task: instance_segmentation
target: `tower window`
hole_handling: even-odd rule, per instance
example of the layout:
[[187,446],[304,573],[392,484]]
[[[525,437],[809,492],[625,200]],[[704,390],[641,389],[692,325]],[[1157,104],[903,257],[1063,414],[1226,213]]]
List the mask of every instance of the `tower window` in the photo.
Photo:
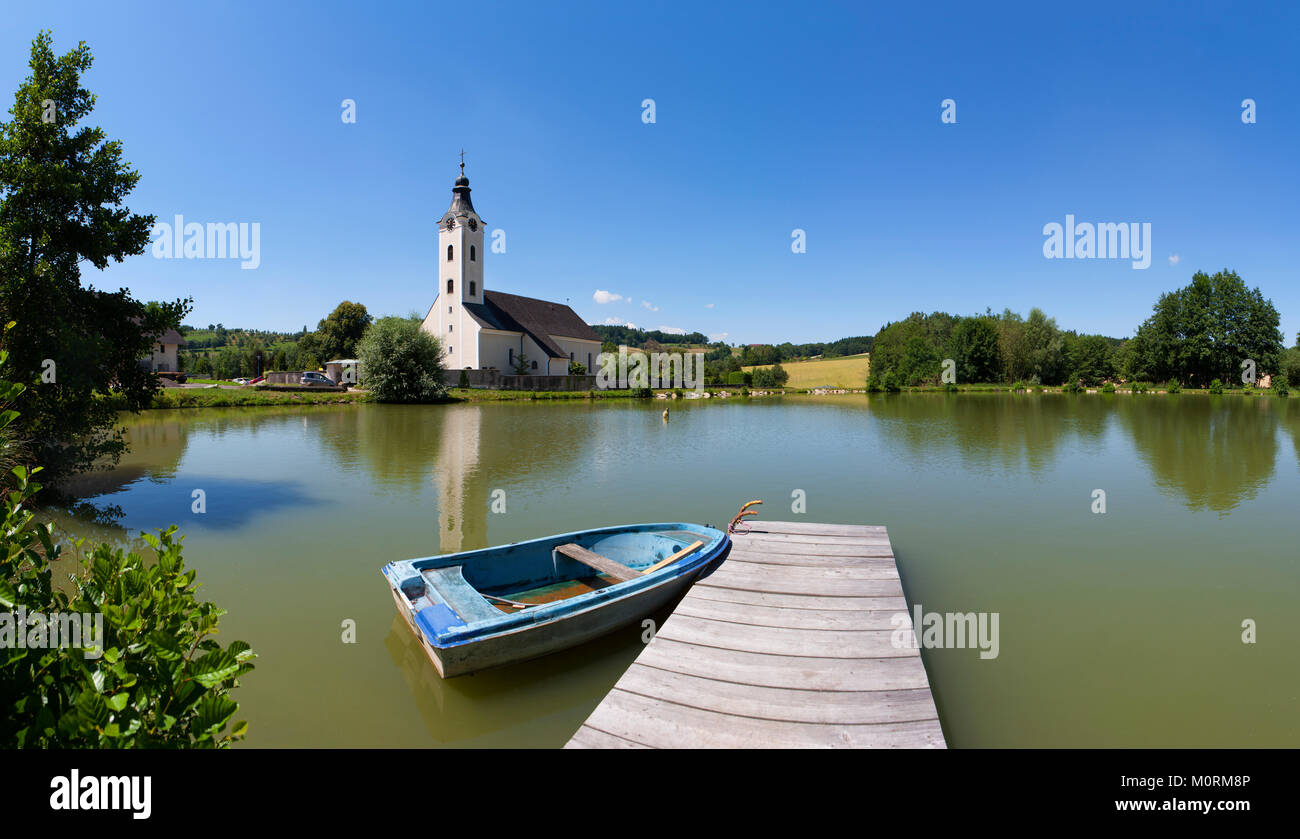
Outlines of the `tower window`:
[[470,281],[469,286],[469,292],[470,296],[474,296],[476,293],[476,281]]
[[448,313],[451,314],[453,310],[451,306],[449,304],[448,309]]
[[470,261],[476,261],[476,247],[472,244],[470,247]]
[[449,323],[448,326],[448,331],[449,333],[453,331],[454,331],[454,325]]
[[453,251],[454,245],[448,245],[447,248],[447,256],[446,258],[448,262],[453,261]]
[[538,367],[537,361],[533,360],[531,364],[531,369],[535,370],[539,368]]
[[449,278],[446,282],[447,293],[449,294],[453,293],[454,289],[454,280]]
[[508,352],[508,362],[513,365],[513,350],[511,347]]

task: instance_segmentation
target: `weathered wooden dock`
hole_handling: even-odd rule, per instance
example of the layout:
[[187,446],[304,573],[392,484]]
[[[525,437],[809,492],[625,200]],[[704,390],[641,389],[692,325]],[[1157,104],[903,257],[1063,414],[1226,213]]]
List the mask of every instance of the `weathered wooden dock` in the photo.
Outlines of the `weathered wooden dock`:
[[806,523],[754,521],[748,534],[734,536],[731,554],[713,574],[695,584],[630,668],[567,744],[569,748],[657,748],[946,747],[926,671],[916,648],[895,646],[891,640],[899,625],[890,620],[901,613],[912,627],[889,537],[884,527]]

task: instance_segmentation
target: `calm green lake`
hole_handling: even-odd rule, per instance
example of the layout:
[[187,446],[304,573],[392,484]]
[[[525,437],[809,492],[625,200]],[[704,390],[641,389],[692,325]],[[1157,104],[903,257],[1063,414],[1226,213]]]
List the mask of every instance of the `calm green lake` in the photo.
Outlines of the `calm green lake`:
[[[175,522],[186,536],[186,561],[198,569],[202,596],[227,608],[222,637],[250,641],[260,658],[236,695],[252,746],[560,746],[579,726],[641,649],[639,626],[544,660],[443,682],[417,648],[378,570],[390,560],[468,549],[615,523],[682,520],[723,525],[745,500],[762,498],[762,518],[792,520],[792,492],[804,490],[809,521],[887,525],[910,603],[934,612],[999,612],[1000,655],[983,661],[974,649],[926,649],[924,657],[948,743],[953,746],[1300,746],[1300,571],[1295,538],[1300,490],[1300,400],[1256,397],[955,394],[902,394],[672,403],[671,422],[661,420],[664,401],[509,403],[425,407],[377,406],[156,411],[127,420],[132,448],[118,469],[83,485],[88,501],[117,513],[115,525],[62,515],[59,523],[78,535],[122,539]],[[344,620],[356,621],[356,644],[342,643]],[[1256,622],[1257,643],[1241,641],[1245,620]],[[1095,489],[1106,491],[1106,513],[1093,513]],[[505,513],[490,512],[494,490],[504,491]],[[206,495],[206,513],[190,510],[198,488]]]

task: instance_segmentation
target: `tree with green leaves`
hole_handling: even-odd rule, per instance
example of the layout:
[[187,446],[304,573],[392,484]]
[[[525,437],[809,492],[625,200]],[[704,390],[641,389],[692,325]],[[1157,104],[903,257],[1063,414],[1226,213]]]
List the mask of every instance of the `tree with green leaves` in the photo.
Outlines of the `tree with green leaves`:
[[1002,372],[1002,361],[998,343],[999,337],[996,321],[991,316],[963,317],[954,328],[951,341],[952,357],[956,365],[957,381],[964,384],[997,382]]
[[1112,341],[1101,335],[1091,335],[1075,336],[1067,334],[1066,366],[1070,371],[1069,382],[1081,382],[1086,385],[1097,385],[1114,375]]
[[418,319],[394,317],[386,317],[373,321],[356,348],[364,375],[363,386],[380,402],[417,403],[433,402],[445,398],[447,389],[442,361],[442,348],[438,339],[423,330]]
[[[160,385],[156,377],[140,365],[164,330],[177,327],[189,309],[189,300],[147,307],[123,289],[113,292],[82,286],[80,265],[85,262],[100,270],[146,250],[154,217],[131,213],[123,204],[140,177],[124,160],[120,142],[107,139],[103,129],[82,124],[93,111],[95,97],[80,84],[93,59],[85,43],[61,57],[54,54],[50,32],[41,32],[31,45],[29,77],[18,88],[8,122],[0,122],[0,322],[17,322],[6,338],[12,377],[31,386],[23,416],[15,422],[15,433],[33,443],[35,456],[55,480],[90,468],[103,458],[114,463],[126,447],[116,416],[119,409],[138,410],[148,406]],[[110,390],[118,394],[116,401],[97,398]]]
[[1240,381],[1243,361],[1254,360],[1259,375],[1278,372],[1282,360],[1283,338],[1278,326],[1280,317],[1271,300],[1265,299],[1258,288],[1249,289],[1235,272],[1224,270],[1213,275],[1197,272],[1188,286],[1162,295],[1155,304],[1152,315],[1140,327],[1133,340],[1135,355],[1135,376],[1150,380],[1178,379],[1189,385],[1201,387],[1215,379],[1229,382]]
[[319,341],[321,361],[355,358],[356,346],[373,320],[363,304],[344,300],[324,319],[319,322],[316,334]]

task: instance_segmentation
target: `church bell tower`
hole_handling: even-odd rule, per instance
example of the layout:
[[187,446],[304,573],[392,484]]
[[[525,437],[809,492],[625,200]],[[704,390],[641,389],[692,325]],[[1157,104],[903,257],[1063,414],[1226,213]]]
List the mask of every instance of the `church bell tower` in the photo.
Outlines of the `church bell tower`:
[[471,203],[469,180],[465,175],[462,151],[461,173],[454,183],[451,204],[438,223],[438,248],[437,255],[439,290],[436,304],[439,323],[438,335],[443,347],[445,368],[452,370],[479,367],[478,349],[471,317],[464,309],[465,304],[484,304],[483,274],[484,236],[483,223]]

